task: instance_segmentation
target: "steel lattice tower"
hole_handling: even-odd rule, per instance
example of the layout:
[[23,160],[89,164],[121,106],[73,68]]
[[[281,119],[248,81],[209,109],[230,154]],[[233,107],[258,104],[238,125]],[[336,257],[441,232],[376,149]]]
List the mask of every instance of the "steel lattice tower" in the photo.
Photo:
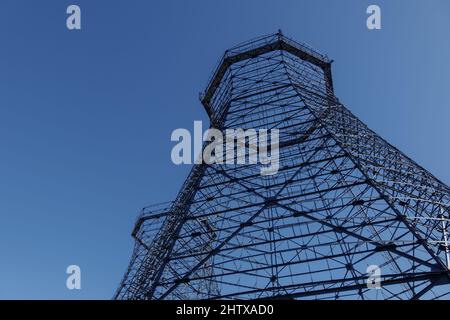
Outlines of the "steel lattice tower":
[[[226,51],[201,98],[213,128],[278,128],[280,133],[280,169],[277,175],[260,176],[259,165],[195,165],[174,202],[144,209],[137,221],[133,233],[136,243],[129,267],[115,295],[115,299],[221,299],[289,298],[324,299],[419,299],[448,298],[450,294],[447,237],[447,224],[449,217],[450,189],[426,170],[373,132],[340,103],[333,91],[330,59],[306,46],[288,39],[279,32],[238,45]],[[367,284],[367,268],[371,264],[381,268],[381,289],[368,289]]]

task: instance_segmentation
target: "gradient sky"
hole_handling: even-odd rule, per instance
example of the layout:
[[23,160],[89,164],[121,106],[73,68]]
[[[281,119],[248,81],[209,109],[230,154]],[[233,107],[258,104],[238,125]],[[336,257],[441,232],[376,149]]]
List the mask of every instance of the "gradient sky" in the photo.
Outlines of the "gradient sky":
[[[450,184],[450,120],[450,40],[449,36],[450,4],[448,0],[401,1],[361,0],[330,1],[194,0],[190,1],[86,0],[0,0],[0,298],[49,299],[110,299],[118,285],[129,261],[133,243],[130,234],[140,207],[174,199],[190,167],[172,165],[170,133],[177,128],[192,128],[194,120],[208,120],[198,100],[198,93],[204,89],[210,73],[225,49],[245,40],[282,29],[285,35],[310,45],[334,59],[333,72],[336,96],[371,128],[445,182]],[[379,4],[382,11],[382,31],[369,31],[366,27],[366,9],[369,4]],[[82,11],[82,31],[66,30],[66,9],[69,4],[78,4]],[[66,290],[66,266],[78,264],[82,271],[82,290]]]

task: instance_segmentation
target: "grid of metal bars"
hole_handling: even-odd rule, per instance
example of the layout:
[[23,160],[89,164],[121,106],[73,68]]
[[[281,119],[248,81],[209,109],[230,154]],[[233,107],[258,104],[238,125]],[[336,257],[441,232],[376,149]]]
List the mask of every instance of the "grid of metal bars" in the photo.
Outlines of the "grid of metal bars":
[[[260,164],[200,164],[194,166],[175,201],[156,208],[145,208],[137,221],[133,233],[136,243],[129,267],[115,295],[116,299],[248,299],[262,298],[351,299],[430,299],[447,297],[449,290],[448,251],[446,230],[449,216],[450,189],[424,169],[373,132],[342,105],[334,95],[331,76],[331,61],[325,56],[278,33],[244,43],[226,51],[201,98],[213,126],[222,130],[233,128],[252,129],[280,129],[280,170],[275,176],[260,176]],[[381,290],[367,288],[367,268],[372,264],[381,268]]]

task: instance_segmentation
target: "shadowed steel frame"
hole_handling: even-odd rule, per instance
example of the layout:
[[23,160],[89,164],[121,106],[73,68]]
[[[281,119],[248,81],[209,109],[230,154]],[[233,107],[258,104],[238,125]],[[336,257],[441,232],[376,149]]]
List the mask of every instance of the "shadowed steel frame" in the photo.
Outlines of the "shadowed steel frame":
[[[331,299],[430,299],[449,298],[449,278],[447,230],[449,216],[450,188],[371,130],[342,105],[334,95],[331,72],[331,59],[305,45],[295,42],[279,32],[237,45],[225,52],[200,99],[210,119],[212,127],[222,130],[237,128],[250,129],[279,129],[280,170],[275,176],[260,176],[260,164],[195,164],[174,202],[144,208],[137,220],[132,234],[136,241],[128,269],[115,295],[115,299],[255,299],[278,298]],[[367,268],[373,265],[380,267],[381,289],[369,289]]]

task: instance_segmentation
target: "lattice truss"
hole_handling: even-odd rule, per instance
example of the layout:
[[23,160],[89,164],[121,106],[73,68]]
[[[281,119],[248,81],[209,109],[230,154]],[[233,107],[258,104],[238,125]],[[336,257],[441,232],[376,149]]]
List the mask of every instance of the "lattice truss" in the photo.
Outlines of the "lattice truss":
[[[162,206],[145,208],[137,222],[133,234],[136,244],[129,268],[116,294],[116,299],[221,299],[290,298],[325,299],[419,299],[448,298],[449,286],[446,233],[450,199],[449,188],[401,152],[373,132],[345,108],[334,95],[328,58],[277,33],[242,44],[227,51],[219,64],[202,99],[214,127],[224,130],[228,128],[280,129],[280,169],[277,175],[260,176],[260,164],[250,165],[195,165],[175,201]],[[368,289],[367,284],[367,269],[368,265],[378,265],[381,271],[381,289]]]

